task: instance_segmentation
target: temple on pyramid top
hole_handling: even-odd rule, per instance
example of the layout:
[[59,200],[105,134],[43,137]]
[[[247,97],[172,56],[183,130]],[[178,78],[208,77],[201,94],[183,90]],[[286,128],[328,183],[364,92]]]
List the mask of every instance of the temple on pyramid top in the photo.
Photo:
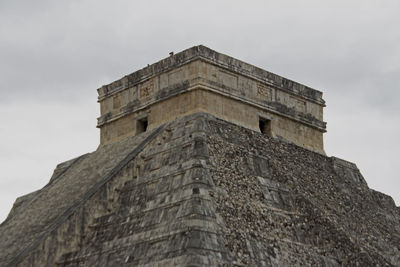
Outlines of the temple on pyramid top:
[[96,150],[58,164],[48,182],[43,188],[17,198],[6,220],[0,224],[0,266],[56,266],[60,267],[93,266],[197,266],[394,266],[400,266],[400,210],[391,197],[369,188],[356,164],[334,157],[324,156],[323,143],[324,123],[322,117],[324,102],[320,92],[201,46],[196,46],[158,62],[99,89],[101,144]]
[[188,49],[176,54],[170,52],[170,56],[98,89],[98,99],[101,109],[101,115],[98,119],[97,127],[101,130],[101,145],[116,141],[127,136],[135,135],[177,118],[198,112],[203,112],[211,114],[220,119],[278,138],[294,143],[302,147],[324,154],[323,139],[323,134],[326,130],[326,124],[323,120],[323,109],[325,105],[321,92],[226,55],[220,53],[201,45]]

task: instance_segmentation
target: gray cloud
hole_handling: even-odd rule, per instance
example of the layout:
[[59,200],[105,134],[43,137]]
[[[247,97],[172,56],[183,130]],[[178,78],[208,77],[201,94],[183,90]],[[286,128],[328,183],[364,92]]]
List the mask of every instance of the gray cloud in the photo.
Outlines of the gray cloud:
[[356,162],[371,186],[392,195],[399,204],[396,151],[400,149],[397,139],[399,134],[400,66],[400,32],[396,29],[400,22],[400,2],[394,0],[322,1],[313,0],[297,1],[185,1],[181,0],[163,1],[87,1],[40,1],[0,1],[0,112],[4,119],[0,127],[0,166],[2,170],[0,220],[5,217],[15,197],[44,186],[57,163],[97,148],[98,133],[95,127],[97,113],[96,88],[167,56],[170,51],[178,51],[200,44],[324,91],[327,107],[325,111],[328,128],[326,136],[326,150],[329,155],[336,155]]

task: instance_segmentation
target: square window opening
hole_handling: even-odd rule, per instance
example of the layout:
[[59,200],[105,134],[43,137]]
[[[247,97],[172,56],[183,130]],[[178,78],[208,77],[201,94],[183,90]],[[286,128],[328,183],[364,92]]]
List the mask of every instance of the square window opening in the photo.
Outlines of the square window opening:
[[271,121],[270,119],[262,118],[260,116],[259,121],[259,128],[261,133],[271,137],[272,136]]
[[148,122],[147,117],[139,120],[137,120],[136,127],[136,134],[143,133],[141,132],[146,132],[148,127]]

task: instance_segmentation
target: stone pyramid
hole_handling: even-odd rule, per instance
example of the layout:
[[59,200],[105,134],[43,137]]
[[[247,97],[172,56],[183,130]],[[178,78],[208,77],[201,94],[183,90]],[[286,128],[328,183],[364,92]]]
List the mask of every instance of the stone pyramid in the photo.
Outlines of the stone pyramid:
[[189,114],[184,112],[158,125],[152,122],[150,115],[145,123],[140,113],[133,134],[112,135],[112,128],[106,129],[102,145],[95,151],[58,165],[48,184],[39,190],[17,199],[8,217],[0,226],[0,266],[400,266],[400,208],[395,206],[392,198],[369,188],[355,164],[335,157],[327,157],[317,146],[313,149],[280,136],[264,133],[209,112],[195,110]]

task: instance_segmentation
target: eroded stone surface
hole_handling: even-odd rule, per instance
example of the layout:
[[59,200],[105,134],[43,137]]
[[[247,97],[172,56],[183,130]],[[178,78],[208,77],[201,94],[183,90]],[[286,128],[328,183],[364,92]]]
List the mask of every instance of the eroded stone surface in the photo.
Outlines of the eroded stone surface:
[[[0,226],[0,265],[39,266],[400,266],[400,212],[390,197],[370,189],[354,164],[335,158],[331,158],[218,119],[208,114],[199,113],[175,120],[156,131],[151,131],[104,146],[71,165],[65,173],[37,193],[36,199]],[[67,217],[59,217],[67,210],[71,211]]]
[[[211,172],[215,185],[223,190],[224,194],[215,195],[216,210],[225,223],[224,237],[234,260],[244,265],[273,266],[400,266],[400,215],[391,198],[368,188],[358,169],[354,164],[335,158],[331,158],[307,151],[296,146],[265,137],[248,130],[218,121],[210,121],[210,136],[208,140],[210,150]],[[256,163],[262,161],[265,169],[260,169]]]

